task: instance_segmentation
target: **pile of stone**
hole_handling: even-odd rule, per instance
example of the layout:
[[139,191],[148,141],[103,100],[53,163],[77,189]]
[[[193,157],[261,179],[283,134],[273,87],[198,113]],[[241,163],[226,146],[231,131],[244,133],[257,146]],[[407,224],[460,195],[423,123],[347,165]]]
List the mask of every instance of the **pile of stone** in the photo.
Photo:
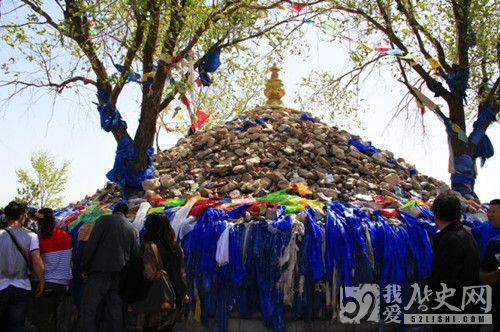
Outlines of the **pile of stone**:
[[[309,115],[304,118],[301,112],[287,108],[266,106],[247,112],[244,118],[234,120],[222,126],[216,126],[179,140],[175,147],[156,153],[154,163],[155,177],[142,183],[144,191],[137,193],[138,197],[147,197],[159,194],[163,197],[185,197],[196,195],[207,197],[217,195],[235,198],[251,196],[255,197],[281,189],[288,188],[291,183],[305,183],[312,192],[312,198],[348,201],[367,198],[374,195],[390,196],[398,200],[402,198],[420,198],[426,201],[448,186],[444,183],[419,173],[412,175],[407,170],[413,168],[401,158],[395,159],[391,151],[364,154],[348,142],[353,138],[365,144],[361,139],[335,127],[330,127]],[[114,200],[120,194],[115,186],[108,183],[104,189],[100,189],[89,199],[105,202]],[[391,159],[397,160],[400,167],[387,163]],[[245,121],[252,121],[252,125],[244,127]]]

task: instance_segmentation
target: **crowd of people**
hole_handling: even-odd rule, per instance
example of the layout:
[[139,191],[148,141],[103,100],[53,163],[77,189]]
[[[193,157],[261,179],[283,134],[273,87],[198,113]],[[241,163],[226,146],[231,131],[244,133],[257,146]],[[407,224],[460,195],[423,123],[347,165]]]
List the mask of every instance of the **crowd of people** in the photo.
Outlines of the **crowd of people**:
[[[6,206],[0,216],[0,327],[2,331],[121,331],[125,329],[140,331],[171,331],[176,323],[182,316],[182,308],[189,301],[182,249],[177,242],[175,233],[167,217],[162,214],[151,214],[145,219],[143,241],[127,217],[129,207],[123,203],[116,204],[111,215],[101,216],[94,225],[86,224],[80,229],[76,243],[65,230],[57,227],[53,211],[47,208],[28,210],[24,204],[13,201]],[[438,291],[443,283],[452,288],[459,289],[469,286],[488,284],[493,288],[492,312],[495,331],[500,331],[500,199],[491,201],[487,216],[489,222],[471,231],[462,225],[460,200],[451,192],[444,192],[433,201],[433,210],[436,224],[440,230],[433,240],[433,255],[432,272],[426,282],[431,289]],[[459,307],[462,299],[458,291],[452,298],[450,304]],[[457,330],[479,330],[479,326],[475,327],[461,325],[453,328]],[[449,330],[449,326],[434,325],[435,330]],[[77,321],[72,309],[77,306]],[[448,313],[444,307],[439,313]]]
[[[138,233],[127,218],[128,206],[123,203],[116,204],[112,214],[100,217],[93,225],[87,224],[79,233],[77,247],[73,247],[70,235],[63,229],[57,228],[53,211],[47,208],[29,212],[24,204],[13,201],[4,208],[0,234],[0,327],[2,331],[14,332],[27,331],[124,331],[171,331],[180,315],[183,305],[188,301],[183,252],[176,240],[175,234],[166,216],[159,214],[148,215],[145,221],[144,244],[141,249]],[[172,292],[163,297],[148,293],[148,289],[163,290],[166,285],[171,287]],[[122,293],[136,291],[135,304],[124,301]],[[125,268],[128,275],[141,274],[131,281],[132,285],[122,285]],[[78,322],[74,325],[73,304],[78,308]],[[37,224],[28,228],[27,220],[34,220]],[[138,287],[141,280],[145,287]]]

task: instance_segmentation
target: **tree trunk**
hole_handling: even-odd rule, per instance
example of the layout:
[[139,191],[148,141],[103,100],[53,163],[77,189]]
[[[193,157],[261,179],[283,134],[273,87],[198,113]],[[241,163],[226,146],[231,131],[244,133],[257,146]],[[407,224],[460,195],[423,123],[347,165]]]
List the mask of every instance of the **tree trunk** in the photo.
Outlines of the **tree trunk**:
[[[451,129],[451,124],[447,128],[450,150],[450,160],[449,171],[451,174],[451,188],[465,196],[465,197],[470,196],[475,199],[477,198],[474,189],[476,174],[476,170],[474,156],[474,145],[459,139],[459,135]],[[462,96],[457,95],[453,96],[448,104],[451,123],[456,124],[465,132],[465,117],[464,106]]]
[[134,142],[137,158],[133,164],[134,170],[141,171],[148,167],[148,161],[147,150],[153,146],[156,127],[157,116],[159,112],[158,109],[160,103],[150,99],[151,98],[143,98],[144,102],[141,108],[141,113],[136,134],[134,138]]

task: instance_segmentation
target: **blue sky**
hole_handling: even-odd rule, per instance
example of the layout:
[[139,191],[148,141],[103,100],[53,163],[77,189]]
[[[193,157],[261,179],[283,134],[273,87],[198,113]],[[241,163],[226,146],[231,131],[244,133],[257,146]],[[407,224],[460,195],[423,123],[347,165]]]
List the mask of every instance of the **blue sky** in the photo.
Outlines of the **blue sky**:
[[[16,184],[15,169],[28,166],[30,156],[33,152],[44,150],[55,156],[56,160],[70,162],[69,180],[65,194],[65,203],[83,199],[86,194],[92,194],[106,183],[105,173],[112,168],[116,144],[112,136],[100,129],[98,114],[94,108],[81,107],[74,102],[74,93],[64,93],[54,104],[51,95],[32,98],[28,95],[15,99],[0,114],[0,206],[4,206],[15,196]],[[373,142],[374,146],[392,151],[398,157],[403,157],[421,172],[449,183],[448,164],[448,149],[444,127],[434,115],[429,112],[423,117],[425,136],[420,125],[406,120],[404,114],[387,126],[402,95],[400,88],[388,72],[381,71],[368,79],[362,88],[360,107],[365,110],[360,116],[364,129],[348,129],[353,133]],[[331,70],[338,73],[347,68],[347,45],[322,42],[315,28],[310,26],[306,35],[312,50],[308,59],[287,55],[284,62],[279,64],[282,68],[281,76],[287,92],[283,102],[289,107],[298,107],[294,103],[295,93],[301,93],[299,86],[302,77],[309,76],[314,69]],[[483,202],[500,196],[500,178],[497,173],[500,168],[500,157],[498,153],[479,169],[476,191]],[[129,84],[123,92],[118,103],[118,107],[133,133],[137,125],[139,110],[139,85]],[[165,149],[174,145],[181,135],[162,133],[160,147]],[[490,127],[488,134],[492,142],[500,142],[500,125],[496,123]],[[0,99],[5,99],[8,90],[0,89]],[[255,88],[263,90],[264,82],[257,82]],[[0,59],[7,55],[0,50]],[[212,77],[217,80],[217,72]],[[336,105],[330,105],[334,111]]]

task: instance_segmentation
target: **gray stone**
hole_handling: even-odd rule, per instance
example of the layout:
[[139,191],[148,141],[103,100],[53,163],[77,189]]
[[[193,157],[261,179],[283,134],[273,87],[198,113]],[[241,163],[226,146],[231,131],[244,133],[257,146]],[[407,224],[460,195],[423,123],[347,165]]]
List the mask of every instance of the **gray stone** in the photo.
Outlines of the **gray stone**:
[[161,188],[169,188],[176,184],[175,180],[170,176],[171,175],[166,174],[160,177]]
[[315,151],[316,155],[321,156],[327,155],[327,152],[325,148],[324,147],[320,147]]
[[241,179],[241,181],[245,182],[249,182],[253,180],[253,179],[252,175],[248,173],[244,173]]
[[344,151],[340,148],[334,145],[331,146],[331,151],[334,157],[341,159],[345,159],[345,155]]
[[156,194],[156,192],[152,190],[146,190],[144,194],[144,197],[148,198],[150,197],[154,197]]
[[232,165],[230,164],[219,164],[215,166],[213,170],[214,170],[215,173],[224,173],[232,169]]
[[232,170],[232,172],[236,174],[243,173],[246,171],[246,166],[244,165],[239,165],[235,166]]
[[161,183],[159,179],[157,178],[152,178],[154,179],[150,179],[143,181],[142,186],[145,192],[146,191],[151,190],[151,191],[155,191],[155,190],[160,188],[161,187]]
[[207,188],[200,188],[199,190],[199,194],[203,197],[210,197],[213,193],[213,191]]
[[260,164],[261,163],[261,159],[257,156],[253,156],[255,157],[250,158],[245,161],[246,166],[250,168],[251,168]]
[[336,190],[331,188],[318,188],[318,189],[321,193],[325,195],[329,198],[332,199],[336,199],[338,198],[338,194]]
[[230,192],[239,187],[239,185],[235,182],[231,182],[229,183],[228,183],[221,188],[221,192],[225,194]]
[[241,197],[242,196],[240,191],[238,190],[234,190],[229,193],[229,197],[232,199],[236,199]]
[[182,197],[182,193],[179,189],[175,189],[170,191],[171,195],[171,196],[176,197]]
[[401,183],[402,180],[401,179],[396,173],[390,173],[383,178],[383,182],[387,183],[390,187],[393,187]]
[[290,182],[286,180],[282,180],[277,183],[277,187],[281,189],[285,189],[289,186]]
[[295,154],[295,150],[292,148],[288,146],[284,149],[283,148],[283,152],[287,155],[291,155]]

